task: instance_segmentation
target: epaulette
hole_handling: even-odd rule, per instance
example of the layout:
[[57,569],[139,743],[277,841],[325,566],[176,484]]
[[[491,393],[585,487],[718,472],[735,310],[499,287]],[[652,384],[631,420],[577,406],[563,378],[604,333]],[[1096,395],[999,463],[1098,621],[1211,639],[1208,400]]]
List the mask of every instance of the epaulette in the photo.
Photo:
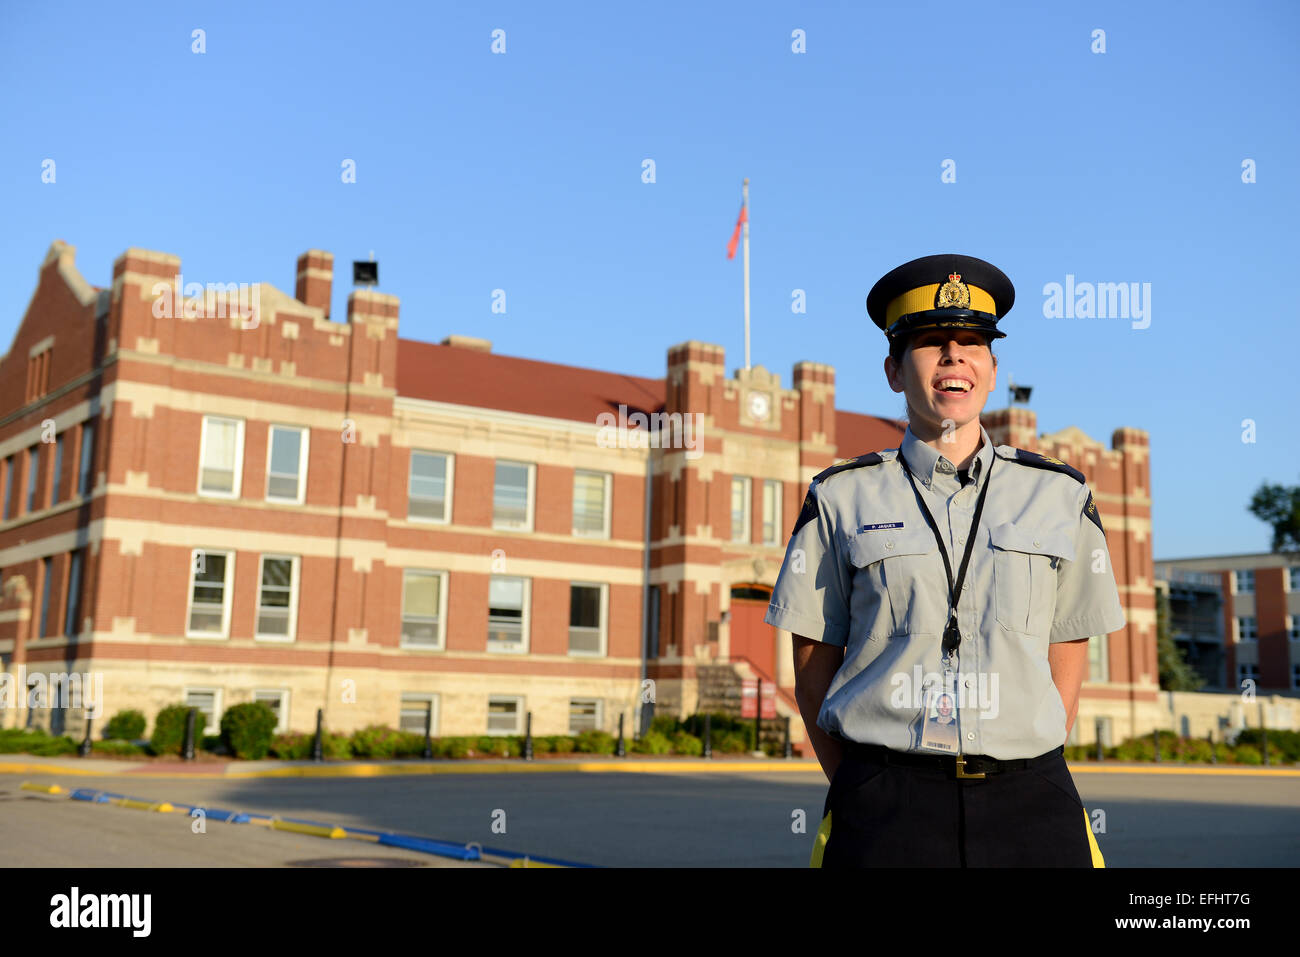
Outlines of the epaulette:
[[[1023,449],[1014,448],[1015,457],[998,456],[1010,461],[1014,461],[1024,465],[1060,472],[1069,475],[1082,484],[1087,485],[1086,477],[1079,471],[1061,460]],[[1085,515],[1104,533],[1099,513],[1090,490],[1083,510]]]
[[816,517],[817,511],[812,492],[812,487],[824,481],[830,476],[842,471],[861,467],[881,464],[885,459],[879,452],[872,452],[839,462],[823,470],[814,477],[805,498],[798,518],[791,534],[797,534],[803,526]]

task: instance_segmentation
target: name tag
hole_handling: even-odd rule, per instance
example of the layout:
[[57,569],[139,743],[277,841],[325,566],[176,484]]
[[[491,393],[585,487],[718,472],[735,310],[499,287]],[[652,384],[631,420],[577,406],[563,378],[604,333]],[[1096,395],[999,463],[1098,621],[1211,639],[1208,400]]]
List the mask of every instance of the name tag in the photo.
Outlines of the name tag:
[[888,529],[896,529],[905,527],[903,522],[894,522],[890,523],[880,523],[860,526],[858,533],[869,531]]

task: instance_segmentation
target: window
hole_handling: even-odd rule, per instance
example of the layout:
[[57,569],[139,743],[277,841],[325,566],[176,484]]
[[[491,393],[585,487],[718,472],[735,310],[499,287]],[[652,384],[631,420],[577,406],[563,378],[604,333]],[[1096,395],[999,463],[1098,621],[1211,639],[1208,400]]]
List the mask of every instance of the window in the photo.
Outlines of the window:
[[589,730],[602,730],[602,703],[600,699],[571,698],[570,702],[569,719],[569,732],[574,734]]
[[56,437],[55,448],[55,456],[52,481],[51,482],[51,505],[57,504],[59,499],[61,475],[63,465],[64,443],[64,436],[61,434]]
[[402,624],[401,641],[403,645],[432,649],[441,649],[443,645],[442,623],[445,597],[445,572],[407,569],[403,573],[403,591],[401,615]]
[[205,495],[228,497],[238,497],[240,486],[239,478],[242,466],[243,420],[205,416],[202,424],[199,493]]
[[427,721],[431,736],[439,735],[437,704],[437,696],[433,694],[424,694],[402,693],[400,701],[400,709],[399,730],[410,733],[425,734]]
[[1247,680],[1252,680],[1258,683],[1259,673],[1258,665],[1254,664],[1243,663],[1238,665],[1238,685]]
[[49,602],[51,590],[52,574],[52,557],[45,557],[42,561],[42,595],[38,638],[47,636]]
[[489,586],[489,630],[487,647],[489,651],[517,651],[522,652],[527,650],[527,625],[525,613],[527,587],[525,578],[491,576]]
[[268,441],[268,466],[266,500],[302,504],[305,498],[306,476],[308,457],[309,433],[305,428],[272,425],[269,430]]
[[275,733],[286,733],[288,729],[288,702],[289,694],[288,690],[277,689],[273,690],[254,690],[254,702],[261,702],[267,704],[276,715],[277,721],[275,728]]
[[6,460],[5,479],[5,492],[3,516],[3,520],[8,520],[12,513],[12,504],[14,495],[15,475],[15,463],[14,456],[10,455]]
[[571,583],[570,594],[569,653],[583,655],[605,655],[605,608],[606,586],[602,584]]
[[1292,566],[1288,568],[1288,590],[1292,592],[1300,592],[1300,566]]
[[1088,642],[1088,655],[1089,669],[1088,680],[1094,682],[1104,682],[1109,681],[1107,650],[1108,635],[1093,635]]
[[495,469],[493,527],[498,528],[531,531],[533,522],[532,507],[533,468],[530,464],[497,461]]
[[296,633],[296,615],[299,559],[295,556],[279,555],[262,555],[259,578],[260,582],[255,637],[292,641]]
[[1237,617],[1239,641],[1253,641],[1257,639],[1256,620],[1254,616]]
[[747,478],[733,477],[731,487],[731,541],[736,542],[750,542],[750,483]]
[[1300,689],[1300,663],[1292,664],[1291,675],[1291,689]]
[[216,688],[188,688],[185,692],[185,703],[187,707],[197,708],[203,720],[195,719],[195,745],[197,750],[202,735],[212,735],[219,734],[220,704],[221,691]]
[[65,615],[65,634],[69,637],[74,637],[80,633],[80,605],[81,575],[83,559],[83,549],[71,553],[69,565],[69,573]]
[[1235,573],[1237,594],[1250,594],[1254,592],[1255,588],[1254,580],[1255,576],[1253,570],[1237,570]]
[[1291,641],[1300,641],[1300,616],[1287,616],[1287,623],[1288,639]]
[[226,637],[229,619],[231,582],[233,573],[234,552],[209,551],[194,549],[191,558],[190,606],[187,615],[187,635],[194,637]]
[[29,513],[35,510],[39,460],[39,453],[40,445],[30,447],[27,454],[28,460],[28,473],[25,511]]
[[84,497],[89,496],[91,490],[95,427],[93,422],[88,421],[83,426],[81,448],[78,467],[77,495]]
[[412,450],[408,488],[408,518],[415,521],[449,522],[451,514],[450,505],[450,494],[452,487],[453,457],[445,454]]
[[771,545],[781,544],[781,497],[782,485],[779,481],[765,480],[763,484],[763,543]]
[[576,471],[574,477],[573,534],[579,536],[609,538],[609,489],[611,476],[607,473]]
[[523,709],[523,701],[522,697],[502,696],[490,696],[488,703],[487,733],[492,734],[520,734]]

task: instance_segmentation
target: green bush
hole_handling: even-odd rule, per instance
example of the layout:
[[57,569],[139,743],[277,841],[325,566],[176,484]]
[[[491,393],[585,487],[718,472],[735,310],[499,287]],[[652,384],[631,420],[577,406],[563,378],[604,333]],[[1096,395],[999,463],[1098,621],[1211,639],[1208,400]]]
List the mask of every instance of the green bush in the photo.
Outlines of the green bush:
[[[187,715],[190,710],[188,706],[180,704],[163,707],[155,718],[154,729],[149,745],[152,752],[156,755],[180,753],[183,749]],[[198,710],[195,722],[195,741],[201,740],[206,723],[206,716]]]
[[130,741],[143,738],[146,726],[146,719],[144,714],[137,710],[125,710],[117,712],[106,724],[104,731],[104,738],[108,740],[125,740]]
[[1208,740],[1196,738],[1186,739],[1180,749],[1180,756],[1183,761],[1198,763],[1209,763],[1214,749]]
[[464,737],[446,737],[435,740],[435,753],[439,758],[454,759],[463,759],[469,757],[473,744],[478,740]]
[[26,753],[32,745],[38,741],[43,741],[49,737],[42,728],[20,729],[0,729],[0,753]]
[[[282,760],[311,760],[315,732],[310,733],[292,733],[277,735],[273,738],[270,748],[272,754]],[[322,754],[326,760],[344,760],[352,757],[350,738],[346,734],[325,732],[322,737]]]
[[260,760],[266,757],[275,734],[275,730],[278,720],[274,712],[265,702],[255,701],[235,705],[227,709],[222,716],[220,723],[222,742],[236,758],[243,760]]
[[[1275,749],[1281,756],[1281,760],[1290,763],[1300,762],[1300,731],[1290,731],[1269,729],[1267,734],[1270,758],[1272,762]],[[1242,730],[1237,739],[1237,744],[1249,744],[1262,749],[1262,735],[1259,728],[1247,728]]]
[[397,731],[394,745],[393,756],[399,758],[422,758],[425,745],[425,735],[421,733],[404,731]]
[[533,737],[533,749],[534,755],[546,754],[551,752],[554,739],[550,737]]
[[712,735],[711,746],[714,753],[744,753],[751,749],[742,733],[734,730]]
[[649,731],[641,738],[631,743],[629,750],[633,753],[661,755],[670,753],[672,746],[672,741],[665,735],[655,731]]
[[199,746],[202,751],[222,755],[228,755],[232,754],[229,748],[224,742],[220,734],[214,735],[204,735]]
[[684,731],[677,731],[671,739],[672,752],[677,755],[692,756],[701,756],[703,752],[703,743],[701,739]]
[[1247,765],[1262,765],[1263,756],[1259,748],[1248,744],[1238,745],[1234,750],[1234,756],[1236,763]]
[[605,754],[613,754],[616,748],[616,738],[608,732],[597,730],[588,730],[580,733],[577,737],[575,743],[575,750],[580,753]]
[[576,742],[575,738],[566,735],[550,736],[551,752],[558,754],[567,754],[576,752]]
[[648,732],[656,732],[665,736],[670,737],[679,730],[681,730],[680,723],[676,717],[669,715],[655,716],[651,721]]
[[378,759],[384,760],[394,758],[399,741],[399,732],[382,725],[372,725],[352,733],[350,740],[352,752],[356,757]]
[[98,755],[121,756],[132,756],[145,754],[145,749],[131,741],[119,739],[111,739],[102,741],[92,741],[92,753]]

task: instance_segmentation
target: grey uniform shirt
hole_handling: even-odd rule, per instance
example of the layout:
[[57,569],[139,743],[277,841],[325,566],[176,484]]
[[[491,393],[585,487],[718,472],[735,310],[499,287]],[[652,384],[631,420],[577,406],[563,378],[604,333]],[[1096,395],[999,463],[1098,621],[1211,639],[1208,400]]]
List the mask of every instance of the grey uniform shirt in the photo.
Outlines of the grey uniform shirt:
[[942,685],[941,638],[952,608],[942,556],[898,457],[902,453],[943,537],[955,581],[980,491],[991,479],[957,611],[961,640],[955,659],[959,750],[1004,760],[1034,757],[1065,743],[1066,713],[1048,664],[1049,644],[1111,633],[1126,625],[1099,516],[1083,476],[1062,463],[1007,446],[994,447],[986,430],[964,488],[952,462],[907,429],[900,449],[882,451],[822,472],[811,484],[776,583],[765,622],[797,635],[846,648],[844,659],[828,690],[816,723],[826,731],[851,740],[905,751],[919,748],[925,689]]

